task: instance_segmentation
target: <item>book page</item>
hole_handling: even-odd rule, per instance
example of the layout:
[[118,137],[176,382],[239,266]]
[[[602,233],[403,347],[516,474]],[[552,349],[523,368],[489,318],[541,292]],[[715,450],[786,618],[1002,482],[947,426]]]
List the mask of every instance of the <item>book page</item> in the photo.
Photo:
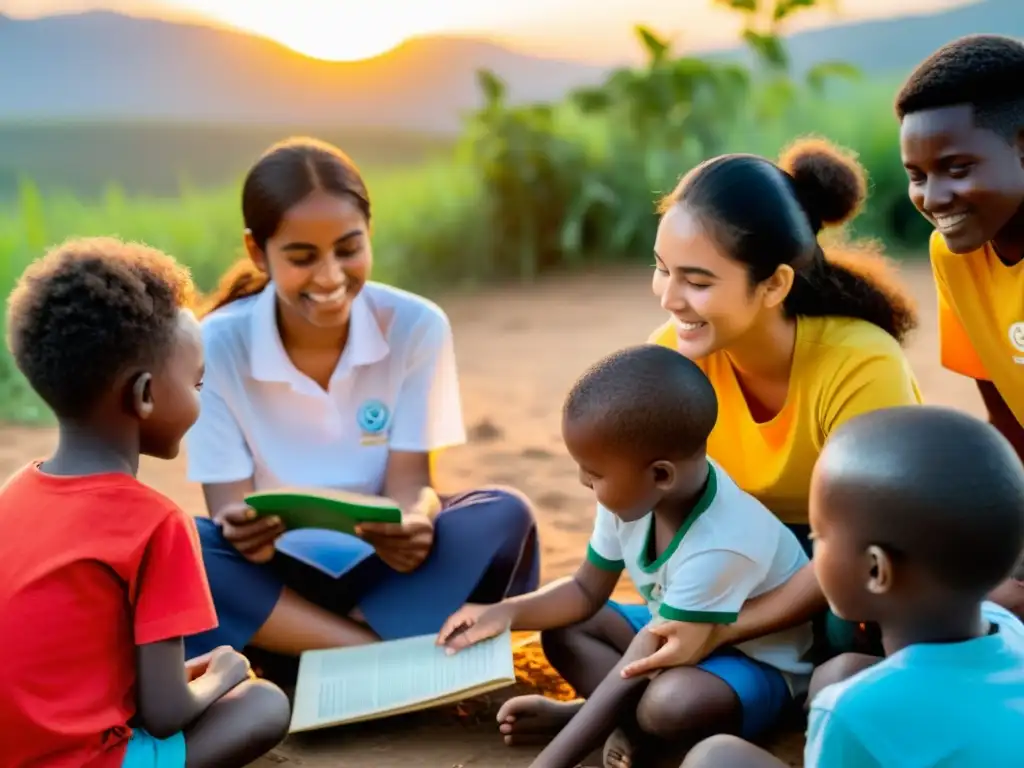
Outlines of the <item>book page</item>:
[[292,732],[366,720],[452,702],[514,683],[515,675],[512,652],[511,632],[507,632],[450,656],[435,644],[436,634],[354,647],[305,652],[301,657],[291,725]]

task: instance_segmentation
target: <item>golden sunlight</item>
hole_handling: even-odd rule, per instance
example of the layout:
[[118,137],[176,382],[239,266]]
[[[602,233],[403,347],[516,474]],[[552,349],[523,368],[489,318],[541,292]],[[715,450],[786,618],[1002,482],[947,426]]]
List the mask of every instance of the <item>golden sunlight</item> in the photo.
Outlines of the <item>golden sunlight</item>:
[[387,52],[412,36],[439,31],[450,25],[457,6],[442,12],[422,0],[294,0],[287,2],[254,2],[250,0],[186,0],[177,3],[238,28],[267,37],[307,56],[332,61],[348,61],[368,58]]

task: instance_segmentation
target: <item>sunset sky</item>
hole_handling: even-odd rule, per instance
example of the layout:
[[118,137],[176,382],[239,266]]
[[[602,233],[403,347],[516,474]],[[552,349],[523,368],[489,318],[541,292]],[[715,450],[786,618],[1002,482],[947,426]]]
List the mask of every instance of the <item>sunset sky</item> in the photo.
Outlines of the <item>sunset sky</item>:
[[[227,25],[264,35],[306,54],[327,59],[358,59],[384,52],[410,36],[433,33],[473,34],[495,38],[524,51],[604,63],[631,59],[638,53],[631,33],[632,24],[645,23],[665,34],[674,35],[680,47],[707,48],[736,38],[735,15],[714,8],[711,0],[518,0],[511,2],[476,0],[0,0],[0,13],[22,17],[104,8],[132,14]],[[962,3],[966,0],[838,0],[839,18],[853,19],[925,12]],[[802,17],[801,27],[834,22],[838,16],[815,12]]]

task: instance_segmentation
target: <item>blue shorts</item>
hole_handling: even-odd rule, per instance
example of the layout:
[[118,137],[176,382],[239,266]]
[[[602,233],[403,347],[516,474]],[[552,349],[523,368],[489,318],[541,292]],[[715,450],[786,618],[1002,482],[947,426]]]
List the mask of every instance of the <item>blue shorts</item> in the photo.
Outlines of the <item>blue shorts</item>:
[[[757,738],[775,725],[792,701],[792,694],[781,671],[753,659],[734,649],[723,649],[716,652],[695,666],[723,680],[735,693],[740,701],[742,713],[742,736],[749,740]],[[651,613],[645,604],[625,604],[609,601],[608,605],[626,619],[637,633],[651,621]]]
[[184,768],[186,764],[186,745],[184,734],[180,732],[166,739],[157,739],[142,729],[133,729],[122,764],[122,768]]

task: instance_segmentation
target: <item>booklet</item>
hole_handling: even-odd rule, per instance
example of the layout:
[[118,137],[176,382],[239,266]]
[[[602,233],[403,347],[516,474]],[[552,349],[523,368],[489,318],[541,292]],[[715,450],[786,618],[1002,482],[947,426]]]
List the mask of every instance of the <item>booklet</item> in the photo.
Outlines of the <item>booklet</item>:
[[310,566],[334,578],[339,578],[375,553],[373,547],[355,535],[355,527],[362,522],[402,523],[402,514],[398,505],[391,499],[341,490],[281,488],[252,493],[245,498],[246,503],[261,516],[277,515],[285,525],[286,531],[276,544],[278,551]]
[[301,654],[290,729],[294,733],[388,717],[450,704],[515,684],[512,633],[507,632],[449,656],[443,647],[436,645],[436,634],[345,648],[309,651]]
[[291,530],[310,528],[326,530],[353,535],[358,524],[366,522],[385,523],[402,523],[402,512],[397,503],[388,498],[361,494],[347,491],[322,489],[317,490],[282,488],[252,493],[245,497],[245,502],[260,516],[275,515],[281,519],[286,529]]

